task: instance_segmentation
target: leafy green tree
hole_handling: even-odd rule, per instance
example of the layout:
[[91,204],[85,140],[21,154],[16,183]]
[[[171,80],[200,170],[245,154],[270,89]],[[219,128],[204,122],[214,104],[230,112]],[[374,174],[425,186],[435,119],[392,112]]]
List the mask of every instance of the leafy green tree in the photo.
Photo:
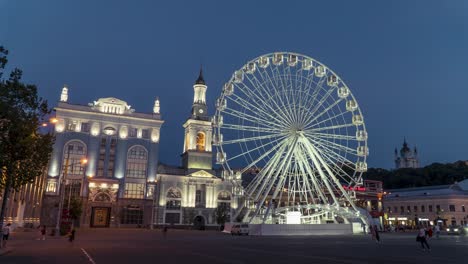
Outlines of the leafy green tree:
[[0,184],[0,190],[3,190],[3,199],[0,211],[0,231],[2,229],[6,203],[12,190],[17,190],[25,184],[33,182],[35,178],[40,176],[44,173],[49,160],[50,155],[54,138],[52,134],[39,133],[40,124],[44,122],[50,112],[46,100],[38,96],[36,86],[31,84],[26,84],[22,82],[22,71],[18,69],[14,68],[7,79],[2,78],[7,61],[8,50],[0,46],[0,167],[1,171]]

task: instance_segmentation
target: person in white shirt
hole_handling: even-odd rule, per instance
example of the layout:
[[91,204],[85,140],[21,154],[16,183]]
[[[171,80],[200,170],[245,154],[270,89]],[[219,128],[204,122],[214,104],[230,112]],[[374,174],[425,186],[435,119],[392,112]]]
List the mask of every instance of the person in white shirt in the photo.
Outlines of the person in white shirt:
[[9,222],[7,225],[3,227],[2,232],[3,236],[2,237],[2,247],[6,247],[7,242],[10,234],[11,229],[11,225]]
[[436,238],[439,239],[440,231],[440,226],[437,224],[435,227]]

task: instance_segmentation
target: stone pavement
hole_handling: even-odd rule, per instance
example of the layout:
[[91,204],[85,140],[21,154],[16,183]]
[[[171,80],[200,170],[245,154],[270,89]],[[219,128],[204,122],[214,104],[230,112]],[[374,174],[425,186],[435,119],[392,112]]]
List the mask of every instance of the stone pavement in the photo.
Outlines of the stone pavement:
[[360,263],[426,263],[463,264],[468,257],[468,237],[444,236],[439,240],[432,239],[428,242],[432,245],[432,252],[423,252],[415,241],[416,233],[381,234],[382,243],[378,244],[372,241],[370,236],[359,235],[351,236],[276,236],[272,237],[234,236],[213,231],[170,230],[165,238],[160,230],[130,229],[87,229],[77,231],[77,241],[70,243],[64,238],[48,238],[44,241],[35,240],[37,233],[13,233],[9,244],[14,251],[0,257],[0,264],[43,263],[64,263],[68,264],[81,263],[101,264],[108,263],[112,264],[142,262],[177,263],[288,263],[336,263],[343,264]]

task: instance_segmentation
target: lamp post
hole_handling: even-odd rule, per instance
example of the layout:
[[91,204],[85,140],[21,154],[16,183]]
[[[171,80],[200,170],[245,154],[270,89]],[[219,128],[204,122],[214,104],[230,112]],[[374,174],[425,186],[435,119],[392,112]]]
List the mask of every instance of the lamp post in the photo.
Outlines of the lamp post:
[[[69,164],[70,152],[70,145],[67,151],[67,155],[64,168],[64,171],[62,175],[62,179],[58,181],[60,181],[60,187],[59,189],[60,197],[58,210],[56,222],[55,233],[56,236],[60,236],[60,224],[62,215],[65,192],[65,188],[62,188],[62,185],[64,185],[66,181],[66,179],[68,172],[68,167],[76,165],[78,163],[75,163]],[[69,211],[71,196],[71,185],[70,183],[70,188],[68,204],[68,209]],[[83,159],[79,161],[82,165],[87,163],[87,159]]]

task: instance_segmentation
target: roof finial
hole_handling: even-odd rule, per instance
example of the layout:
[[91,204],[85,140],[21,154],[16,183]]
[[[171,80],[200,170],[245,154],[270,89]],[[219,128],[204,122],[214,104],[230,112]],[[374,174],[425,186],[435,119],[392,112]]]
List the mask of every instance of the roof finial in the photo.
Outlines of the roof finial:
[[63,85],[65,86],[62,88],[61,96],[60,97],[60,101],[63,102],[67,102],[68,100],[68,89],[67,85]]
[[153,113],[158,114],[160,114],[160,104],[159,97],[156,97],[156,98],[153,109]]
[[202,66],[201,64],[200,66],[200,70],[198,79],[196,80],[195,84],[200,84],[205,85],[205,81],[203,77]]

